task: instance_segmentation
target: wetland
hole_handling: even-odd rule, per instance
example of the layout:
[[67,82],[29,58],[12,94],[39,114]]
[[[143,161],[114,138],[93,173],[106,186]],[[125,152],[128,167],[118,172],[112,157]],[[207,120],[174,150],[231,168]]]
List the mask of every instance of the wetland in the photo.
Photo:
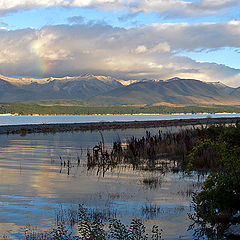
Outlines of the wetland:
[[[130,237],[134,231],[143,231],[140,239],[147,239],[144,232],[154,239],[208,239],[222,231],[216,227],[216,211],[209,216],[200,215],[203,209],[208,211],[205,206],[201,204],[204,199],[204,193],[197,199],[196,194],[207,190],[206,179],[225,177],[224,169],[231,170],[225,158],[229,158],[228,152],[221,143],[228,139],[226,143],[231,151],[232,160],[238,169],[239,124],[235,125],[211,127],[201,126],[167,127],[156,128],[118,129],[99,131],[62,132],[47,134],[40,133],[23,135],[1,135],[0,164],[0,177],[1,181],[0,190],[0,235],[4,239],[74,239],[81,234],[86,237],[80,239],[129,239],[139,239]],[[212,205],[210,210],[225,211],[227,206],[228,214],[223,216],[227,218],[237,211],[225,200],[224,205]],[[103,236],[99,238],[83,231],[87,226]],[[206,219],[212,226],[199,233],[199,227]],[[239,187],[235,179],[227,179],[237,188],[232,190],[237,193],[236,201],[238,201]],[[123,229],[126,234],[124,238],[117,238],[118,229]],[[55,238],[58,233],[62,233],[61,238]],[[219,149],[225,153],[219,155]],[[214,230],[208,235],[209,229]],[[89,226],[89,222],[94,225]]]

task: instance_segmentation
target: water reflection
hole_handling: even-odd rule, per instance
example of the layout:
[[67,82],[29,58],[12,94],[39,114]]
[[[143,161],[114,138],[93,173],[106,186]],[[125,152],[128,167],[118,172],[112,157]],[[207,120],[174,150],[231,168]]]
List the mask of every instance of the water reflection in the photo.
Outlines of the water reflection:
[[131,121],[147,121],[162,120],[185,119],[193,119],[216,118],[225,118],[239,117],[240,114],[233,114],[221,113],[219,114],[172,114],[174,115],[168,114],[152,114],[140,115],[138,114],[134,115],[130,114],[122,115],[110,115],[112,114],[106,115],[56,115],[58,116],[51,115],[29,116],[6,116],[0,115],[0,125],[10,125],[33,124],[39,124],[62,123],[78,123],[101,122],[105,122],[124,121],[122,122]]
[[[93,208],[111,208],[124,219],[130,219],[134,217],[145,218],[148,223],[156,223],[164,229],[164,239],[178,239],[181,234],[183,239],[191,239],[191,233],[186,231],[190,223],[187,214],[190,210],[191,193],[200,186],[197,177],[193,176],[183,177],[182,173],[167,173],[163,174],[158,171],[151,172],[139,170],[134,171],[132,167],[126,166],[119,166],[107,172],[104,178],[96,174],[96,170],[87,171],[86,162],[86,154],[87,148],[91,148],[102,139],[98,132],[87,132],[75,133],[59,133],[46,135],[42,134],[28,135],[23,137],[12,135],[0,135],[0,142],[1,146],[0,151],[0,236],[7,232],[17,234],[22,232],[21,228],[28,224],[37,225],[41,228],[48,228],[52,223],[56,215],[56,210],[60,205],[64,207],[76,206],[81,203]],[[145,134],[145,129],[130,129],[126,130],[119,130],[103,131],[104,139],[106,146],[119,138],[123,141],[130,136],[134,135],[138,137]],[[67,167],[61,169],[61,161],[71,161],[71,170],[68,175]],[[150,129],[152,133],[157,133],[159,129]],[[177,128],[169,128],[174,132]],[[81,161],[78,165],[78,156]]]

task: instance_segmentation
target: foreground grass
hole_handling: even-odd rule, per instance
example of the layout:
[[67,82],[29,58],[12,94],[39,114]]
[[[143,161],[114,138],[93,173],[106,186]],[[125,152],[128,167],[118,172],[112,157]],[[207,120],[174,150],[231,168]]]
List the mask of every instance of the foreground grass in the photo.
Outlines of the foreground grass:
[[[132,219],[132,220],[129,226],[123,223],[119,219],[113,218],[108,214],[102,214],[101,212],[93,211],[88,209],[82,205],[79,205],[79,209],[75,212],[68,212],[67,219],[68,221],[61,219],[61,221],[58,220],[56,226],[51,231],[45,232],[36,232],[36,230],[27,229],[25,233],[25,239],[28,240],[111,240],[151,240],[158,240],[162,239],[162,230],[158,226],[154,225],[150,233],[146,233],[146,227],[140,219]],[[72,229],[68,225],[74,226],[78,230],[74,235],[71,230]]]

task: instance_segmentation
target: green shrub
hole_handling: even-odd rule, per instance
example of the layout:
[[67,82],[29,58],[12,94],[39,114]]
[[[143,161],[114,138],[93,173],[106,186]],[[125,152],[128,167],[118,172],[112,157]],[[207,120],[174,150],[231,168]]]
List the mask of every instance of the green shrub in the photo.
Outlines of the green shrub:
[[194,161],[198,162],[201,156],[202,150],[214,152],[216,159],[212,159],[216,168],[213,172],[212,170],[203,185],[201,192],[197,194],[193,197],[193,204],[195,212],[190,218],[194,220],[194,224],[200,226],[206,235],[213,236],[214,234],[217,236],[221,236],[229,223],[231,216],[240,210],[240,140],[239,123],[235,126],[221,127],[208,129],[208,136],[211,140],[202,141],[192,150],[191,157],[190,167],[196,166],[194,165]]

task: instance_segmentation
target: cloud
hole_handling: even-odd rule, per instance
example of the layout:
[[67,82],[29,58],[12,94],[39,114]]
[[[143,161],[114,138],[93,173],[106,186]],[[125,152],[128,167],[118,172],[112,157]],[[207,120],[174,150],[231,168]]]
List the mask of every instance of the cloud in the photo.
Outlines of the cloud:
[[23,10],[28,10],[36,8],[44,8],[62,6],[68,6],[70,2],[66,0],[40,0],[42,1],[34,0],[0,0],[0,13],[3,14],[14,11]]
[[137,48],[133,51],[131,51],[137,54],[140,54],[148,52],[147,51],[147,50],[146,46],[142,45],[141,45],[137,46]]
[[211,63],[200,63],[186,57],[181,57],[176,55],[183,50],[186,51],[213,50],[226,47],[230,47],[240,50],[240,22],[234,21],[226,23],[202,24],[191,25],[186,23],[164,24],[155,24],[151,26],[145,26],[128,29],[112,27],[108,25],[99,23],[93,24],[92,23],[67,25],[47,26],[39,30],[31,29],[27,29],[11,31],[0,31],[0,73],[7,75],[40,76],[52,76],[75,75],[90,72],[88,73],[111,75],[119,78],[130,79],[155,78],[165,79],[176,76],[189,78],[190,77],[208,81],[222,81],[233,86],[240,86],[240,70],[217,64]]
[[136,12],[134,13],[128,13],[123,15],[119,17],[118,16],[119,21],[124,22],[134,19],[135,17],[139,15],[140,12]]
[[[0,0],[0,13],[3,14],[14,11],[21,10],[28,10],[36,8],[62,7],[77,8],[95,8],[106,11],[111,10],[127,10],[133,14],[140,12],[148,13],[153,12],[157,13],[166,18],[181,18],[192,17],[215,16],[223,15],[230,12],[234,8],[240,7],[240,3],[239,0],[201,0],[197,1],[193,0],[192,1],[182,0],[40,0]],[[125,20],[132,16],[128,14],[119,19]]]
[[72,16],[74,17],[70,17],[66,20],[68,20],[68,22],[76,24],[80,24],[84,23],[85,18],[81,16]]
[[9,26],[8,25],[6,22],[2,21],[0,21],[0,26],[5,27]]
[[240,6],[240,2],[236,0],[205,0],[195,1],[173,0],[166,0],[168,1],[160,0],[143,0],[138,2],[138,4],[131,10],[136,11],[142,11],[146,13],[151,12],[155,12],[160,14],[166,18],[178,18],[195,17],[212,16],[216,16],[224,14],[231,11],[234,8]]

